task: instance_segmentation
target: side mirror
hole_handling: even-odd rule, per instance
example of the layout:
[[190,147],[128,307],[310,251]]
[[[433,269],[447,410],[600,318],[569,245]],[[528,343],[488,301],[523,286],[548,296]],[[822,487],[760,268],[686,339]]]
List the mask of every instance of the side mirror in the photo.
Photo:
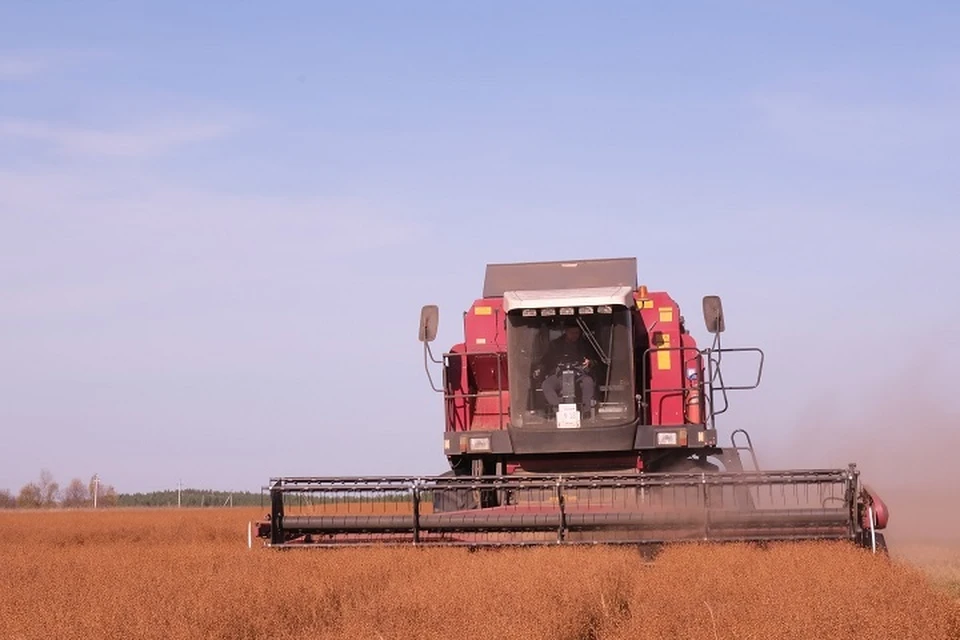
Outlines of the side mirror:
[[439,310],[437,305],[424,305],[421,310],[419,329],[419,341],[427,343],[435,340],[438,328],[439,314]]
[[715,295],[709,295],[703,297],[703,312],[705,324],[708,332],[716,334],[721,333],[725,330],[725,326],[721,298]]

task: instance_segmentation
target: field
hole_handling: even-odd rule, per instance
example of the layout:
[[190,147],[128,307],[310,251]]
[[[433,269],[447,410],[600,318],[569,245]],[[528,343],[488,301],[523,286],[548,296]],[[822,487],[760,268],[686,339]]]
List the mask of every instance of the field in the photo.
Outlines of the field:
[[202,638],[245,639],[354,638],[358,639],[435,638],[611,639],[616,638],[743,639],[849,637],[917,639],[960,638],[960,594],[951,593],[950,581],[960,582],[960,551],[943,543],[903,544],[904,557],[882,558],[836,544],[783,545],[760,549],[735,546],[670,548],[650,563],[634,551],[602,548],[472,552],[450,549],[415,550],[273,551],[246,547],[246,523],[262,513],[245,509],[88,511],[0,513],[1,638]]

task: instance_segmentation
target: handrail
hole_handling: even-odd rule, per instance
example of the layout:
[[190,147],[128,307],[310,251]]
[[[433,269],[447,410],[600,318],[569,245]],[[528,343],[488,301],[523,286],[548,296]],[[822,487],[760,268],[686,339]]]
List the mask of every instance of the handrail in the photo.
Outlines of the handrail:
[[[503,396],[504,392],[502,376],[502,364],[507,355],[506,351],[491,349],[483,349],[474,351],[454,352],[443,353],[444,387],[441,391],[446,405],[449,409],[452,400],[461,399],[474,399],[482,397],[491,397],[495,395],[498,399],[498,425],[500,430],[504,430]],[[455,357],[465,360],[469,356],[496,357],[496,369],[497,389],[473,392],[459,391],[451,394],[446,391],[448,387],[446,377],[449,359]],[[509,407],[507,413],[509,414]]]
[[[702,422],[715,429],[716,417],[729,409],[728,391],[752,390],[758,387],[762,378],[765,355],[762,349],[755,347],[712,347],[702,348],[686,346],[671,347],[650,347],[644,350],[641,362],[641,376],[646,382],[639,399],[640,408],[650,409],[649,395],[655,393],[669,397],[692,391],[703,393]],[[495,395],[499,400],[498,428],[503,429],[505,418],[503,407],[503,361],[508,355],[506,351],[498,349],[483,349],[461,352],[450,351],[442,354],[443,372],[443,388],[434,390],[441,393],[446,404],[458,399],[468,400]],[[464,360],[474,356],[495,358],[497,386],[495,390],[472,392],[464,391],[448,392],[449,382],[447,375],[450,360],[455,357]],[[682,357],[684,370],[690,362],[697,361],[698,379],[694,385],[677,387],[652,387],[648,382],[653,370],[649,360],[652,353],[675,352],[682,354],[693,351],[696,355],[689,358]],[[724,382],[720,364],[722,355],[727,353],[755,353],[759,355],[756,379],[751,384],[739,385],[728,385]],[[722,399],[723,407],[718,409],[717,391]],[[425,368],[427,355],[425,350]]]
[[[697,356],[683,359],[684,366],[700,357],[704,361],[702,375],[695,385],[676,387],[662,387],[652,388],[649,383],[645,384],[641,401],[643,408],[649,408],[650,404],[645,397],[649,394],[660,393],[669,397],[692,391],[704,391],[704,399],[707,406],[703,412],[703,422],[715,429],[715,417],[730,409],[726,391],[752,390],[759,386],[762,375],[765,353],[758,347],[735,347],[703,348],[684,346],[676,347],[651,347],[644,350],[641,369],[643,380],[648,380],[652,370],[650,363],[650,354],[662,352],[676,352],[681,353],[693,351]],[[749,385],[735,385],[729,386],[724,383],[719,365],[721,354],[734,352],[754,352],[760,355],[756,381]],[[724,408],[716,411],[715,392],[719,391],[724,403]],[[698,374],[701,366],[698,362]],[[719,384],[714,383],[715,377]]]

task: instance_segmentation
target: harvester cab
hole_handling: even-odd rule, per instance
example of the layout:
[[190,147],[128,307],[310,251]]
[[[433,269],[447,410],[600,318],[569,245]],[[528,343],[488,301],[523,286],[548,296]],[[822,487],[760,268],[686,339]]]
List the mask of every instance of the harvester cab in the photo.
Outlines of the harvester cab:
[[[720,297],[708,296],[703,299],[704,321],[714,337],[713,346],[702,350],[690,333],[677,303],[665,292],[650,291],[637,282],[635,259],[488,265],[483,295],[464,316],[464,341],[437,359],[429,346],[439,320],[436,306],[423,307],[420,327],[434,327],[431,335],[421,330],[426,362],[442,365],[442,384],[433,388],[443,394],[447,419],[443,447],[455,475],[501,475],[519,472],[648,472],[697,469],[741,469],[739,451],[748,451],[755,461],[749,436],[739,429],[740,444],[718,448],[714,416],[726,410],[728,390],[757,388],[763,367],[763,352],[756,348],[725,349],[719,343],[725,324]],[[726,353],[756,357],[756,379],[736,387],[723,384],[719,364]]]
[[[686,540],[737,541],[844,539],[875,550],[884,548],[882,533],[889,517],[884,503],[860,482],[857,468],[761,471],[748,432],[734,428],[726,446],[719,441],[716,418],[728,409],[728,392],[757,388],[762,374],[764,354],[759,348],[721,346],[726,320],[719,296],[702,298],[703,319],[713,344],[700,348],[675,301],[666,291],[652,291],[638,282],[636,259],[611,259],[488,265],[482,293],[463,316],[463,340],[437,357],[432,348],[439,326],[439,307],[427,304],[421,311],[418,336],[424,347],[424,366],[432,388],[443,397],[442,449],[450,468],[440,476],[370,478],[284,477],[270,479],[271,514],[257,529],[271,546],[385,544],[497,545],[595,543],[644,545]],[[741,385],[725,384],[720,364],[729,357],[755,358],[756,377]],[[744,469],[741,453],[749,454],[750,468]],[[440,382],[435,381],[432,366],[440,369]]]

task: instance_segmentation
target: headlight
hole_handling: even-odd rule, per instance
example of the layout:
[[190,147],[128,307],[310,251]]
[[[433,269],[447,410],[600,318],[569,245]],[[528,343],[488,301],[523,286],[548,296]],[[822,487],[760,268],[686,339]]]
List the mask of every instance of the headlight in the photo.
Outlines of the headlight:
[[678,440],[676,432],[662,432],[657,434],[657,446],[676,446]]
[[491,448],[490,437],[471,437],[469,440],[469,449],[472,451],[490,451]]

